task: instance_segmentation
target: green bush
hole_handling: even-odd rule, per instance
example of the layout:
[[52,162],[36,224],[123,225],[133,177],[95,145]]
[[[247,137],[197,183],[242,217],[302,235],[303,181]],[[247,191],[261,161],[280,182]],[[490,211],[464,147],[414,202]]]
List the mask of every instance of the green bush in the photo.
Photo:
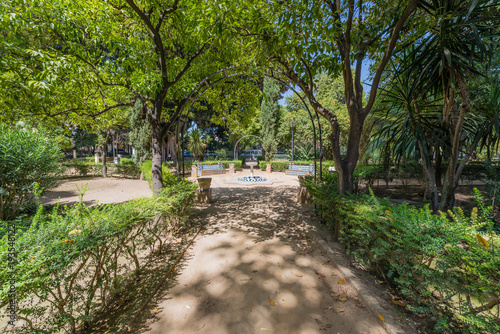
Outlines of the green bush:
[[[71,176],[102,176],[102,163],[95,163],[93,158],[91,159],[76,159],[65,161],[63,164],[66,168],[68,172],[65,174],[69,174]],[[140,167],[134,164],[132,160],[127,158],[122,158],[119,164],[114,164],[112,159],[107,159],[107,173],[109,176],[115,174],[121,175],[126,177],[135,178],[139,178],[141,171]]]
[[[137,199],[123,204],[88,207],[81,202],[59,214],[60,207],[56,206],[52,212],[44,213],[41,206],[27,231],[17,233],[14,246],[17,251],[14,275],[17,299],[17,314],[29,321],[18,323],[15,333],[45,333],[74,332],[89,326],[95,315],[107,307],[112,307],[112,298],[122,292],[126,287],[131,275],[139,276],[150,254],[154,251],[162,251],[166,242],[165,236],[174,234],[186,220],[189,210],[193,203],[196,185],[187,183],[166,188],[157,196]],[[8,282],[12,274],[8,267],[8,237],[4,236],[0,241],[0,308],[6,308],[10,298]]]
[[[163,187],[168,187],[173,185],[177,183],[177,176],[172,173],[171,173],[170,169],[166,164],[162,164],[162,169]],[[147,180],[149,184],[151,189],[152,189],[152,161],[150,160],[146,160],[141,166],[141,170],[143,174],[145,180]]]
[[34,183],[38,183],[43,188],[47,189],[55,185],[63,170],[59,162],[63,155],[57,146],[57,142],[36,131],[28,129],[13,128],[4,124],[0,124],[0,220],[7,220],[14,219],[23,207],[29,201],[29,197],[33,190]]
[[229,164],[232,163],[236,164],[235,165],[235,169],[237,170],[241,170],[242,165],[243,161],[241,160],[227,160],[225,161],[205,161],[204,160],[203,165],[210,165],[217,164],[220,162],[224,163],[223,164],[223,168],[229,168]]
[[[259,164],[259,168],[262,170],[266,170],[266,165],[267,163],[271,163],[271,167],[273,172],[283,172],[289,168],[290,161],[274,161],[268,162],[264,161],[260,161]],[[325,176],[328,172],[328,168],[334,166],[334,165],[333,161],[323,161],[322,164],[323,170],[322,168],[323,176]],[[315,162],[313,161],[307,160],[309,161],[294,161],[293,163],[297,165],[310,165],[308,164]],[[317,167],[319,170],[320,166],[320,164],[318,161],[317,163]],[[319,177],[319,172],[318,175]]]
[[436,319],[435,330],[440,331],[483,333],[500,333],[500,325],[496,303],[500,297],[500,257],[497,249],[500,241],[493,229],[493,223],[489,218],[491,208],[484,207],[482,198],[476,190],[475,195],[478,200],[478,209],[474,209],[468,217],[459,208],[448,214],[433,215],[428,206],[419,209],[406,205],[394,205],[387,201],[377,199],[373,196],[361,195],[340,196],[336,192],[335,186],[330,184],[316,184],[309,182],[308,187],[313,197],[313,201],[325,220],[334,230],[356,259],[367,267],[375,269],[396,288],[400,291],[407,309],[420,313],[427,314]]

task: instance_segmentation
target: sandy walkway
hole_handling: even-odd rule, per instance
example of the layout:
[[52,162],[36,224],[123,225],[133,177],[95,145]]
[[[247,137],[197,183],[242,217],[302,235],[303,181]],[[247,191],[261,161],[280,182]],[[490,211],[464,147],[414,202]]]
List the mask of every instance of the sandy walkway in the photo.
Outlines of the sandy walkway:
[[81,178],[65,180],[61,181],[59,186],[49,191],[41,197],[41,201],[43,205],[49,205],[56,204],[59,198],[62,205],[70,205],[78,202],[79,191],[77,187],[81,189],[86,185],[89,187],[83,198],[86,205],[93,205],[97,203],[103,204],[114,203],[122,203],[134,198],[145,196],[151,196],[152,192],[147,181],[134,179],[118,178],[113,178]]
[[[212,183],[213,203],[196,211],[195,222],[204,224],[206,228],[189,251],[172,287],[156,302],[153,322],[145,332],[150,334],[171,333],[263,333],[271,331],[278,333],[385,333],[378,319],[371,315],[355,297],[347,284],[339,284],[339,273],[334,270],[330,261],[307,236],[296,214],[303,209],[295,203],[297,178],[276,173],[267,176],[279,178],[272,186],[242,186],[225,183],[235,175],[215,176]],[[235,176],[248,175],[246,171]]]

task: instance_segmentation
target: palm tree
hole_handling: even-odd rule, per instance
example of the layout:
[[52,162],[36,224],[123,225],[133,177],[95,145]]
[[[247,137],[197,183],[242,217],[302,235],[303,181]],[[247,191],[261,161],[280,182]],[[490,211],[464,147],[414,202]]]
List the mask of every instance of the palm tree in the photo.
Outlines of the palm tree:
[[190,132],[188,140],[188,146],[194,157],[194,160],[198,160],[202,161],[203,159],[204,153],[209,144],[211,140],[210,136],[205,137],[199,128],[195,128]]
[[[498,36],[499,9],[496,1],[482,0],[469,1],[457,0],[433,0],[420,2],[420,6],[429,17],[432,23],[427,31],[421,36],[420,43],[415,49],[415,59],[413,71],[418,70],[420,74],[418,79],[426,90],[436,96],[442,96],[441,125],[446,131],[448,145],[443,152],[447,164],[439,209],[445,211],[453,207],[455,200],[455,192],[461,172],[484,135],[483,131],[474,131],[474,127],[467,129],[466,120],[469,116],[471,105],[469,86],[469,82],[482,74],[479,69],[482,65],[487,55],[492,53],[494,48],[492,37]],[[459,161],[460,153],[465,153],[464,157]]]

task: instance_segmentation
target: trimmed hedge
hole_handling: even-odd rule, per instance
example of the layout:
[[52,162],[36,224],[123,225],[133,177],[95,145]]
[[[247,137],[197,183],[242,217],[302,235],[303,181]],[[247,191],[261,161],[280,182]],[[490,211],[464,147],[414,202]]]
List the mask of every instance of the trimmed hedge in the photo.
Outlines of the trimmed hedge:
[[[58,213],[61,209],[57,206],[46,214],[41,206],[25,233],[19,230],[13,240],[16,251],[14,274],[8,267],[9,239],[7,235],[0,239],[0,311],[4,314],[11,297],[9,284],[11,277],[15,280],[17,307],[17,315],[28,321],[18,321],[13,333],[70,333],[83,332],[91,326],[96,315],[114,307],[116,297],[123,293],[131,281],[139,278],[145,265],[151,261],[150,256],[157,251],[165,251],[165,245],[186,221],[194,200],[196,185],[186,183],[163,189],[158,196],[136,199],[123,204],[88,207],[81,201],[73,207],[64,209],[62,214]],[[166,264],[177,256],[175,250],[179,245],[170,248],[175,251],[162,259]]]
[[386,200],[379,200],[373,196],[363,195],[340,196],[337,192],[334,184],[319,184],[309,181],[307,185],[312,195],[312,199],[327,224],[334,230],[356,259],[366,267],[375,270],[397,290],[403,298],[397,304],[411,311],[429,316],[434,322],[435,330],[439,332],[468,333],[500,333],[500,320],[497,313],[500,294],[500,257],[497,250],[500,240],[492,228],[494,224],[490,218],[491,207],[485,207],[479,192],[475,190],[478,207],[468,216],[458,208],[448,214],[433,215],[428,206],[419,209],[406,205],[395,205]]
[[[83,160],[77,159],[66,161],[61,164],[67,168],[66,176],[102,176],[102,163],[95,163],[94,160],[87,159]],[[106,163],[107,169],[107,175],[112,176],[110,175],[116,174],[132,178],[139,178],[141,171],[140,167],[134,164],[131,159],[122,158],[120,164],[114,164],[111,157],[110,161]]]
[[[260,161],[259,164],[259,168],[262,170],[266,170],[266,165],[267,163],[271,163],[271,167],[273,172],[283,172],[289,168],[290,161],[274,161],[268,162],[264,161]],[[323,170],[323,175],[324,175],[329,172],[328,171],[329,167],[335,166],[333,161],[324,161],[322,162]],[[296,165],[310,165],[308,164],[315,162],[313,161],[294,161],[293,163]],[[319,160],[317,163],[317,168],[321,167],[320,166]]]

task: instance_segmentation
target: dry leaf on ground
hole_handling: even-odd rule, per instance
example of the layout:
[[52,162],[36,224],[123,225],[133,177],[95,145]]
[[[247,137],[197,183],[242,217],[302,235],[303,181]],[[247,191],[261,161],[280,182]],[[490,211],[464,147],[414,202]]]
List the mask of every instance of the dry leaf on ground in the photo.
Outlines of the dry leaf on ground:
[[347,295],[343,294],[341,294],[338,296],[338,300],[343,302],[347,301],[348,297],[347,299]]
[[269,305],[274,306],[275,306],[275,302],[271,299],[268,300]]
[[344,284],[345,283],[345,279],[344,278],[340,278],[338,282],[338,284]]
[[345,312],[345,309],[343,308],[339,308],[335,311],[337,311],[337,313]]
[[385,322],[385,319],[382,315],[378,314],[378,316],[381,321]]
[[398,300],[394,300],[393,298],[392,302],[397,305],[404,307],[406,307],[406,304],[403,302]]

